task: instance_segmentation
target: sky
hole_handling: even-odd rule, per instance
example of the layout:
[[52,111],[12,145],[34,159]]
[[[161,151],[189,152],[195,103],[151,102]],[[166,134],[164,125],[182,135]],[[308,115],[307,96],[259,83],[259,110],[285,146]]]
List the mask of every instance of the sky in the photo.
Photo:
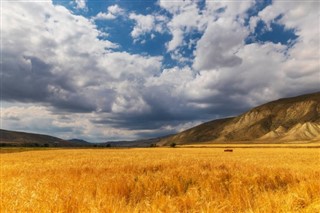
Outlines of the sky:
[[253,107],[275,99],[318,91],[320,87],[320,4],[318,0],[299,1],[295,0],[205,0],[124,0],[1,0],[1,128],[5,129],[47,134],[66,139],[79,138],[94,142],[102,142],[114,140],[131,140],[156,137],[175,133],[209,120],[238,115]]

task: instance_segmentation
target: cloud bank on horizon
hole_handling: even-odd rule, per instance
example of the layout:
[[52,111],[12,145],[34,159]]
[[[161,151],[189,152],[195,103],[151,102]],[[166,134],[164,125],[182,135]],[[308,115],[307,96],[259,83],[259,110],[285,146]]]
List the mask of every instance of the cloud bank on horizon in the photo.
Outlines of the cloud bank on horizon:
[[67,1],[51,0],[35,2],[31,1],[2,1],[1,51],[2,83],[1,91],[2,95],[1,128],[45,133],[65,138],[77,137],[92,141],[101,141],[145,138],[169,134],[185,129],[204,121],[235,115],[259,104],[282,97],[292,96],[319,90],[320,74],[320,11],[320,1],[247,0],[243,1],[196,0],[174,1],[163,0],[137,1],[107,1],[73,0]]

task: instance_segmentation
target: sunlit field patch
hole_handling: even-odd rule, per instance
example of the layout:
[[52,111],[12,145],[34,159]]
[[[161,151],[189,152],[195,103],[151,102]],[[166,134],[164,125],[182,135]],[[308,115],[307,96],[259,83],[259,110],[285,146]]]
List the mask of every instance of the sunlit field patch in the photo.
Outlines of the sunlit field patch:
[[44,150],[0,154],[1,160],[1,212],[320,212],[320,153],[318,148],[298,148],[294,149],[284,148],[234,148],[232,153],[224,152],[223,148],[151,148],[147,149],[78,149]]

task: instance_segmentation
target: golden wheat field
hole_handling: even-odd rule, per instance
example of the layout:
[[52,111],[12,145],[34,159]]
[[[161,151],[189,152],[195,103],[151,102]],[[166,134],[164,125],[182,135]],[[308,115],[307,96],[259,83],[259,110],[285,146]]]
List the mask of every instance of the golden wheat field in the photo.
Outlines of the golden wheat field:
[[221,212],[225,213],[232,212],[320,212],[320,153],[318,148],[270,148],[266,149],[258,148],[235,148],[232,153],[225,153],[222,148],[151,148],[147,149],[66,149],[31,151],[0,154],[1,160],[1,212],[131,212]]

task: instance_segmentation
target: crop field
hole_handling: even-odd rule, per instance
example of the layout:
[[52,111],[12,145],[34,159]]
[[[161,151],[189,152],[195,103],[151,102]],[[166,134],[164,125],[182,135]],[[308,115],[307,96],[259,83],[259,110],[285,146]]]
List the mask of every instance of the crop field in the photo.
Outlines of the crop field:
[[131,212],[221,212],[225,213],[232,212],[310,212],[320,213],[320,148],[233,148],[233,152],[224,152],[224,148],[156,148],[134,149],[56,149],[19,152],[4,152],[0,154],[1,160],[1,212]]

